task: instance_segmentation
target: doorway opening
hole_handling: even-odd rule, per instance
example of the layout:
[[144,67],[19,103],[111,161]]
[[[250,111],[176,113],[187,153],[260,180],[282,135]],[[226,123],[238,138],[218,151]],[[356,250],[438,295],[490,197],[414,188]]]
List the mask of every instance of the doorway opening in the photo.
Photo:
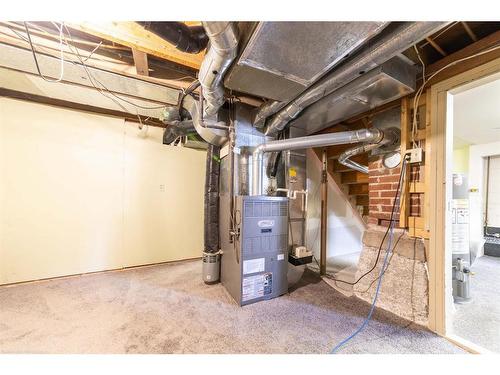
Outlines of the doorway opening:
[[494,74],[456,88],[448,92],[446,104],[447,108],[446,135],[447,144],[446,153],[446,165],[445,256],[445,335],[479,352],[500,352],[500,245],[500,105],[500,74]]

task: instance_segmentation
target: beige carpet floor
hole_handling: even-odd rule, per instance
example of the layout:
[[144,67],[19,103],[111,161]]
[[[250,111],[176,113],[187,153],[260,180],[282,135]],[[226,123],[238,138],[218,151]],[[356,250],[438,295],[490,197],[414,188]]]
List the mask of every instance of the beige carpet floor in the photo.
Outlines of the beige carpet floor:
[[[355,330],[362,322],[369,309],[369,305],[352,297],[344,296],[330,287],[311,271],[306,271],[301,281],[290,290],[289,295],[239,308],[220,284],[208,286],[201,281],[201,261],[189,261],[169,264],[0,287],[0,353],[328,353],[332,346]],[[342,353],[463,353],[459,348],[421,327],[413,325],[389,313],[377,310],[368,328],[345,347]]]
[[452,321],[453,333],[475,344],[495,353],[500,353],[500,294],[497,288],[500,284],[500,257],[482,256],[475,261],[471,268],[474,274],[471,278],[471,292],[472,302],[465,304],[455,304],[456,312],[452,317]]

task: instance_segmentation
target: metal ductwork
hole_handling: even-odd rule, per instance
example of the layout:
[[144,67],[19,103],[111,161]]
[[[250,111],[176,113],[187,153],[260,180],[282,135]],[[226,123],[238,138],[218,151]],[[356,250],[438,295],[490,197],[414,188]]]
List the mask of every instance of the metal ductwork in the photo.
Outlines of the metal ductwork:
[[350,159],[352,157],[363,153],[368,152],[380,146],[375,143],[370,144],[365,144],[354,147],[342,153],[338,158],[338,162],[343,165],[360,172],[368,175],[369,170],[368,166],[358,163]]
[[357,155],[362,154],[387,145],[393,145],[399,143],[400,139],[400,133],[399,129],[393,128],[385,129],[381,131],[377,129],[379,133],[378,139],[374,139],[369,142],[371,143],[366,143],[356,146],[345,151],[338,157],[338,162],[343,165],[363,173],[368,174],[369,170],[368,166],[356,162],[350,159]]
[[258,128],[264,128],[266,119],[274,114],[286,105],[286,102],[274,101],[269,101],[259,107],[255,115],[253,122],[254,126]]
[[305,108],[339,88],[345,85],[366,72],[374,68],[402,52],[412,45],[430,35],[448,23],[442,22],[403,22],[394,24],[384,35],[381,34],[379,38],[372,44],[355,55],[338,68],[334,69],[331,73],[310,88],[306,90],[298,97],[292,101],[275,114],[268,125],[266,131],[266,135],[272,136],[284,129],[289,122],[297,117]]
[[168,125],[163,134],[163,144],[170,144],[175,141],[178,137],[187,135],[191,133],[196,133],[195,129],[191,120],[184,121],[180,121],[174,122]]
[[188,111],[191,116],[193,125],[197,133],[208,143],[213,145],[222,146],[227,140],[227,125],[222,121],[218,121],[218,117],[216,115],[208,116],[203,116],[202,111],[202,104],[194,99],[190,95],[184,98],[184,108]]
[[181,22],[161,22],[139,21],[138,23],[148,30],[159,36],[175,46],[179,50],[183,52],[195,54],[199,53],[207,47],[208,42],[208,38],[203,26],[188,26]]
[[202,88],[203,104],[203,116],[208,116],[215,115],[224,103],[224,92],[223,79],[227,70],[237,55],[238,41],[236,26],[231,22],[203,22],[203,26],[210,41],[210,46],[200,68],[199,75],[199,79]]
[[358,143],[359,142],[374,143],[378,143],[382,141],[385,133],[378,129],[363,129],[359,130],[324,134],[304,137],[300,137],[276,141],[271,141],[260,145],[255,148],[252,154],[252,187],[250,195],[263,195],[262,181],[263,179],[263,154],[269,152],[298,150],[316,147],[323,147],[335,145]]
[[383,30],[390,22],[365,21],[361,22],[280,22],[270,21],[268,22],[243,22],[238,24],[240,34],[241,46],[239,55],[224,80],[225,86],[232,90],[287,103],[313,84],[333,68]]

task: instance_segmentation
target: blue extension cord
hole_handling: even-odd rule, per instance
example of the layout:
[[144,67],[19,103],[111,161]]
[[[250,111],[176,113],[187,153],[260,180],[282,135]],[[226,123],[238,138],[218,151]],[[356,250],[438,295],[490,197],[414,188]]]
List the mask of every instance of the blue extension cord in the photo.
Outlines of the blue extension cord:
[[368,315],[365,319],[363,323],[355,332],[335,346],[331,351],[330,354],[336,354],[340,348],[362,331],[368,324],[374,311],[379,292],[382,279],[387,263],[387,261],[391,252],[392,243],[393,235],[394,221],[391,221],[390,227],[388,247],[380,273],[375,295]]
[[[340,348],[352,339],[362,331],[368,324],[371,319],[373,313],[375,308],[377,299],[379,294],[381,284],[383,276],[387,267],[387,262],[389,258],[390,253],[392,253],[392,245],[394,225],[394,220],[392,220],[392,214],[391,216],[391,221],[389,229],[389,239],[385,257],[384,262],[380,271],[375,295],[368,315],[365,319],[361,326],[353,333],[348,337],[335,346],[330,352],[330,354],[336,354]],[[404,159],[401,168],[401,173],[404,174],[406,159]],[[399,196],[399,186],[398,188],[397,195],[395,198],[395,206]]]

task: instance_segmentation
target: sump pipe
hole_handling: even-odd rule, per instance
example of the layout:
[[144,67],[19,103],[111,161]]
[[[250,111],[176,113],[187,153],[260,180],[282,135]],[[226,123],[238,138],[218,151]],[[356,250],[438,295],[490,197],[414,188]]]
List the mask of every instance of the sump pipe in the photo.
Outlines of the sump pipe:
[[324,134],[273,141],[257,146],[252,153],[252,187],[250,195],[263,195],[263,189],[262,184],[263,178],[263,155],[268,152],[298,150],[314,147],[323,147],[335,145],[358,143],[358,142],[377,143],[383,139],[384,134],[380,129],[366,129],[351,131]]
[[145,28],[145,29],[150,31],[174,45],[180,51],[188,53],[196,54],[202,51],[207,47],[208,41],[208,37],[203,26],[189,26],[181,22],[162,22],[141,21],[137,22]]

